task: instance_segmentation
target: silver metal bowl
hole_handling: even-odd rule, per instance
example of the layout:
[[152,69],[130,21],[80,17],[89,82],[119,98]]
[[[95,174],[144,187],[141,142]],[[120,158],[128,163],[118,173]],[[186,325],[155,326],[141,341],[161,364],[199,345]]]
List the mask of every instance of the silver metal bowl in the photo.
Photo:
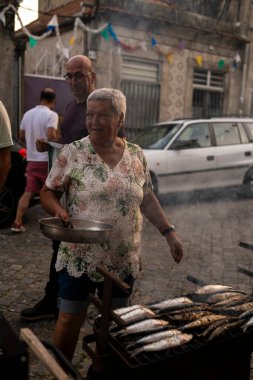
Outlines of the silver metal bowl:
[[109,238],[113,228],[113,226],[109,224],[103,222],[85,219],[74,218],[70,218],[73,228],[64,227],[61,218],[55,217],[45,218],[39,219],[40,228],[45,236],[52,239],[66,242],[75,243],[101,243],[105,241]]

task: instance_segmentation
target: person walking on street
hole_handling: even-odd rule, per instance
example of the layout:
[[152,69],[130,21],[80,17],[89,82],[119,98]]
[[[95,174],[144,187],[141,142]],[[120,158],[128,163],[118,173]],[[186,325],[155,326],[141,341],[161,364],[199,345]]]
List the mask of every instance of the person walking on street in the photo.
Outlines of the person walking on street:
[[0,100],[0,191],[1,191],[3,187],[10,169],[11,167],[11,147],[13,144],[10,120],[6,109],[2,102]]
[[[95,90],[95,85],[96,75],[93,69],[92,62],[87,56],[81,55],[77,55],[70,58],[65,65],[66,73],[64,77],[69,86],[74,98],[67,104],[63,119],[60,125],[60,139],[57,141],[62,144],[68,144],[80,139],[88,135],[88,131],[86,127],[86,103],[88,95]],[[52,244],[53,251],[50,265],[49,276],[45,289],[45,294],[42,299],[37,302],[33,307],[26,308],[21,311],[21,319],[28,321],[35,321],[46,318],[57,318],[58,314],[58,275],[55,269],[55,265],[60,242],[53,239]],[[48,146],[42,139],[37,139],[37,150],[44,151],[48,150]],[[122,137],[126,136],[124,127],[118,132]]]
[[[54,332],[54,342],[68,360],[72,361],[81,328],[85,321],[89,302],[89,295],[97,290],[100,298],[103,293],[103,276],[95,270],[99,264],[128,284],[132,291],[134,282],[140,271],[142,219],[142,213],[157,228],[166,239],[172,256],[175,262],[179,263],[184,255],[182,245],[154,193],[148,166],[142,150],[139,146],[118,137],[118,131],[124,123],[126,111],[126,98],[120,90],[108,88],[102,88],[93,91],[88,97],[87,101],[86,124],[90,135],[63,147],[60,154],[53,164],[46,181],[40,193],[42,207],[52,216],[61,218],[64,222],[68,222],[71,218],[82,218],[95,220],[114,225],[111,234],[105,243],[74,243],[61,242],[57,258],[56,266],[59,276],[59,313]],[[128,306],[131,291],[126,295],[120,290],[113,287],[112,294],[112,308]],[[65,194],[67,199],[65,209],[59,200],[59,194]]]
[[19,136],[20,140],[26,144],[27,154],[26,181],[26,186],[25,191],[19,200],[15,220],[11,227],[11,231],[18,233],[19,232],[25,232],[25,228],[23,225],[23,217],[34,195],[39,193],[46,179],[48,171],[48,156],[47,152],[38,152],[36,148],[36,139],[41,136],[46,140],[55,140],[57,136],[57,130],[59,117],[57,113],[52,110],[55,104],[56,94],[51,88],[46,88],[41,91],[40,98],[40,104],[25,113],[21,121]]

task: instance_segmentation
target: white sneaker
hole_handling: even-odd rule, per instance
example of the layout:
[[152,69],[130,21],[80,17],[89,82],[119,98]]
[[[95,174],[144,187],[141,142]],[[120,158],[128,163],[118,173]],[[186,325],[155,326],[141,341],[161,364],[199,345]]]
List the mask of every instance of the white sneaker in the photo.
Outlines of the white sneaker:
[[18,225],[18,224],[14,222],[11,227],[11,231],[16,232],[25,232],[26,230],[24,226],[22,225]]

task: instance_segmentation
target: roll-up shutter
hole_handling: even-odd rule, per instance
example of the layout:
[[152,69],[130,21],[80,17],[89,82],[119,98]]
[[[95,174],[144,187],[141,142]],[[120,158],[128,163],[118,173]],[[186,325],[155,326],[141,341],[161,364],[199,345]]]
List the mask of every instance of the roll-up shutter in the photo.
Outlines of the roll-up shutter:
[[157,62],[153,62],[127,58],[123,58],[123,61],[121,73],[121,91],[125,94],[127,101],[127,113],[125,125],[127,133],[127,138],[130,140],[145,127],[153,123],[158,121],[159,117],[160,93],[160,82],[159,78],[160,74],[160,64]]

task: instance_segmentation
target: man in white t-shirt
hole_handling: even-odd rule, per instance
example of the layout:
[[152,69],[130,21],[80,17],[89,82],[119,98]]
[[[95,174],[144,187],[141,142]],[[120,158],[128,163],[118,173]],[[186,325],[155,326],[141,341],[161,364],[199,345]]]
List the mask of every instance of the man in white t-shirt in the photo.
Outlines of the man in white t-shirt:
[[7,112],[6,109],[1,101],[0,102],[0,192],[3,187],[7,177],[9,171],[11,167],[11,147],[13,144],[12,138],[11,125],[9,117]]
[[36,140],[39,138],[52,141],[56,140],[57,136],[57,130],[59,118],[57,113],[52,110],[55,104],[56,95],[54,91],[48,87],[42,90],[40,97],[40,104],[25,113],[21,121],[19,136],[20,140],[26,143],[27,155],[27,161],[26,176],[27,182],[25,191],[19,200],[15,220],[11,227],[12,232],[25,232],[25,228],[23,225],[23,217],[34,195],[39,193],[44,183],[48,173],[48,152],[38,152],[36,148]]

